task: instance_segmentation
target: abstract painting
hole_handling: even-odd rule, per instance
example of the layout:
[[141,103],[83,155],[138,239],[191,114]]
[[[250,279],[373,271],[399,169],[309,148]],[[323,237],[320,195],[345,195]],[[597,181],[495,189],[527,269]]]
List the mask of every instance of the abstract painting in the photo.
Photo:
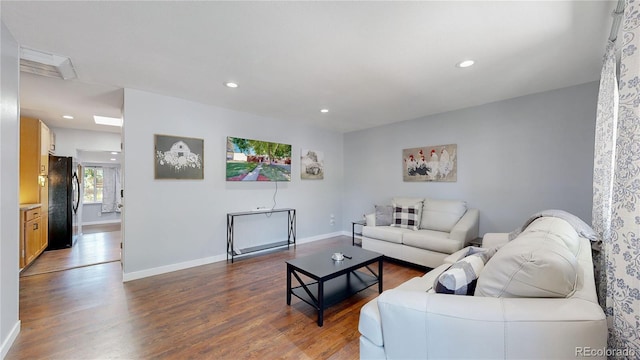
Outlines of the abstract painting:
[[407,182],[421,182],[425,181],[440,182],[457,182],[457,144],[444,145],[428,146],[417,148],[403,149],[402,153],[403,161],[403,180]]

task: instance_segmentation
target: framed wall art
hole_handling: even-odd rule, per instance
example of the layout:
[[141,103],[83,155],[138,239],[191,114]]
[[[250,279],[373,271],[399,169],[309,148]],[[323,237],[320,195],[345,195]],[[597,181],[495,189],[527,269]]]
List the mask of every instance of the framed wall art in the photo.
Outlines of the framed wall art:
[[457,144],[449,144],[447,145],[425,146],[425,147],[405,149],[402,150],[403,164],[403,180],[406,182],[421,182],[425,181],[440,182],[457,182]]
[[301,149],[301,159],[300,163],[301,179],[306,180],[320,180],[324,178],[324,154],[323,152],[305,149]]
[[155,179],[204,179],[204,139],[154,134],[155,164]]
[[291,161],[292,153],[290,144],[286,144],[250,139],[235,137],[227,137],[226,156],[226,181],[291,181]]

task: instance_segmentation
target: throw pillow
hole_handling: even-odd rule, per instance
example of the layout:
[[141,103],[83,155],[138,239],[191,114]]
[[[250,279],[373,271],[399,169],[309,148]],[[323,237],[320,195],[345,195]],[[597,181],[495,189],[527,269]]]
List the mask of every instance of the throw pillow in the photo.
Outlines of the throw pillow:
[[470,247],[466,257],[453,264],[445,271],[436,278],[433,287],[436,293],[463,295],[474,295],[475,290],[478,278],[480,273],[489,259],[496,253],[497,249],[486,249]]
[[388,226],[392,224],[393,216],[393,207],[390,205],[385,205],[381,206],[376,204],[375,209],[375,222],[376,226]]
[[410,229],[411,230],[418,230],[418,222],[419,218],[418,213],[418,208],[414,206],[395,206],[393,213],[393,222],[391,226]]

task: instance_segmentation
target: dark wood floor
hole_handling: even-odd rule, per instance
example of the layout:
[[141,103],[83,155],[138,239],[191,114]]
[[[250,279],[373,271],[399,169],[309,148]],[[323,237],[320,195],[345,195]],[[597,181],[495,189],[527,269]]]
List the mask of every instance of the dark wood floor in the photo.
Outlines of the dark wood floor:
[[[337,245],[351,244],[351,237],[339,237],[300,245],[296,248],[239,260],[232,264],[221,262],[129,282],[122,284],[121,265],[116,262],[20,278],[20,316],[22,323],[21,332],[5,359],[308,359],[357,359],[359,355],[359,333],[357,329],[360,307],[378,295],[376,287],[370,288],[326,310],[323,328],[316,325],[316,313],[310,306],[294,297],[291,306],[286,305],[286,269],[285,260],[302,256]],[[384,289],[392,288],[413,277],[422,275],[425,271],[393,263],[384,262]]]
[[83,234],[79,236],[76,242],[71,248],[45,251],[31,264],[20,272],[20,277],[37,275],[45,273],[53,272],[114,261],[120,261],[121,257],[121,238],[120,223],[114,224],[93,225],[83,227]]

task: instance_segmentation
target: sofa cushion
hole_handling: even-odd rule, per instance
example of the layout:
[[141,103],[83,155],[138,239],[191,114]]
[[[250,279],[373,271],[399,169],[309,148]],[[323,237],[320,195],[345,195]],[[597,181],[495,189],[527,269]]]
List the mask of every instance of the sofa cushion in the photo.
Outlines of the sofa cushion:
[[394,206],[393,217],[393,221],[391,226],[396,227],[404,228],[412,230],[417,230],[419,223],[419,208],[416,206]]
[[535,234],[549,241],[555,241],[560,244],[564,244],[572,253],[576,257],[580,249],[580,244],[578,232],[565,220],[555,217],[542,217],[533,221],[519,236]]
[[563,244],[550,237],[545,237],[535,231],[527,234],[523,233],[515,239],[501,247],[499,251],[488,261],[478,281],[475,295],[493,297],[525,297],[562,298],[570,296],[575,292],[578,284],[579,264],[572,252]]
[[433,286],[436,293],[463,295],[473,295],[475,290],[478,277],[487,262],[496,251],[496,249],[485,249],[473,247],[469,247],[467,251],[467,256],[459,260],[453,264],[445,271],[436,278]]
[[423,206],[420,228],[424,229],[448,232],[450,232],[467,210],[466,202],[462,201],[446,200],[426,199]]
[[421,221],[422,215],[423,205],[425,198],[401,197],[394,197],[392,200],[392,207],[401,206],[415,206],[418,210],[418,227],[420,226],[419,222]]
[[391,205],[375,205],[375,222],[376,226],[388,226],[392,224],[393,208]]
[[416,231],[408,232],[403,235],[402,241],[405,245],[428,250],[449,254],[456,252],[464,247],[464,242],[449,239],[448,233],[444,232],[429,230],[418,230]]
[[396,227],[386,226],[364,226],[362,232],[364,237],[375,239],[382,240],[395,243],[402,244],[403,234],[407,232],[411,232],[411,230]]

